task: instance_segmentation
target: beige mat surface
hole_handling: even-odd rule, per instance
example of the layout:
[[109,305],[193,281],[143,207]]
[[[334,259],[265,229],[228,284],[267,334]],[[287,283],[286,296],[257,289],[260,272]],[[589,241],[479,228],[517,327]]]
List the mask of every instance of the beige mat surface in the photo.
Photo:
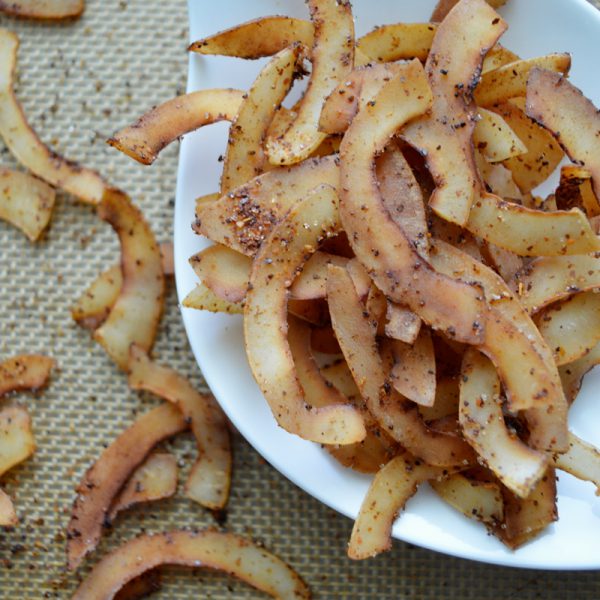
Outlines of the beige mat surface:
[[[99,272],[118,260],[118,246],[113,230],[96,218],[92,210],[60,194],[51,226],[44,240],[32,246],[17,230],[0,221],[0,359],[22,352],[49,353],[60,364],[47,391],[37,397],[23,394],[10,401],[25,404],[31,411],[38,449],[34,457],[10,473],[2,484],[15,500],[21,524],[12,531],[0,531],[0,599],[67,598],[91,564],[108,549],[142,531],[156,531],[183,526],[201,527],[215,524],[212,515],[182,496],[128,512],[119,518],[94,555],[76,575],[65,575],[65,543],[63,534],[78,479],[99,453],[139,412],[147,410],[157,400],[128,391],[125,379],[101,350],[70,318],[69,306]],[[90,0],[84,18],[71,24],[41,24],[2,17],[0,24],[20,34],[18,94],[32,123],[43,139],[68,156],[100,170],[110,181],[128,191],[148,217],[160,241],[170,239],[177,163],[177,146],[167,150],[152,168],[144,168],[104,145],[105,137],[152,105],[185,90],[187,25],[186,1],[152,2],[141,0]],[[353,563],[344,554],[352,522],[319,504],[268,466],[239,436],[235,440],[235,472],[226,528],[258,539],[296,567],[313,589],[315,598],[491,599],[500,598],[592,599],[600,597],[600,573],[551,573],[500,568],[447,557],[397,542],[393,551],[370,562]],[[227,577],[200,570],[166,569],[163,589],[156,598],[257,598],[263,596]],[[200,389],[204,384],[187,344],[172,284],[156,348],[156,358],[189,376]],[[167,445],[187,465],[194,452],[193,441],[186,435]],[[14,165],[12,158],[0,143],[1,165]]]

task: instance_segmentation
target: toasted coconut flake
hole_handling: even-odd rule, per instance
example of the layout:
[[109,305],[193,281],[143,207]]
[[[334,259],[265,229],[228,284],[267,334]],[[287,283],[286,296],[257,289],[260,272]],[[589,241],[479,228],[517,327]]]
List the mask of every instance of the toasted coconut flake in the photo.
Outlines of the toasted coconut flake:
[[[334,405],[350,404],[350,400],[334,386],[330,385],[328,381],[322,374],[311,351],[311,329],[309,325],[291,315],[288,319],[288,341],[296,369],[299,381],[304,391],[309,405],[318,408]],[[360,405],[359,399],[354,396],[354,404]]]
[[416,58],[424,62],[427,58],[437,26],[432,23],[397,23],[380,26],[357,40],[356,48],[371,60],[381,62],[391,62]]
[[493,48],[488,51],[484,60],[482,67],[482,74],[487,73],[487,72],[498,68],[506,64],[520,60],[518,55],[499,44],[496,44]]
[[476,350],[470,349],[464,356],[461,373],[459,417],[463,435],[486,464],[511,491],[522,498],[527,497],[544,474],[547,466],[547,460],[544,454],[530,448],[509,432],[504,421],[500,395],[500,382],[491,362]]
[[490,482],[482,482],[471,479],[460,473],[455,473],[442,480],[430,480],[429,484],[438,495],[446,502],[469,518],[478,520],[488,524],[495,524],[502,521],[504,513],[503,500],[500,485]]
[[[293,44],[301,44],[307,49],[314,47],[314,30],[312,22],[285,16],[278,16],[263,17],[249,21],[195,42],[190,45],[188,50],[207,55],[229,56],[246,59],[254,59],[272,56]],[[355,47],[355,56],[357,65],[364,65],[370,62],[370,57],[363,53],[360,48]]]
[[149,165],[153,163],[164,148],[178,138],[203,126],[224,120],[231,121],[235,118],[243,98],[243,92],[232,89],[212,89],[188,93],[170,100],[152,109],[141,117],[133,124],[120,130],[107,140],[108,144],[116,148],[142,164]]
[[376,175],[383,205],[396,225],[400,228],[418,254],[427,260],[429,251],[428,241],[429,237],[423,193],[406,159],[396,144],[393,141],[376,161]]
[[[217,244],[204,250],[190,258],[190,263],[196,274],[205,286],[211,289],[219,298],[234,303],[241,302],[245,297],[249,283],[252,260],[248,257],[222,245]],[[327,264],[335,264],[345,266],[348,262],[347,258],[330,254],[326,252],[317,251],[306,262],[290,288],[290,297],[296,300],[312,300],[324,297],[327,268]]]
[[327,380],[323,377],[311,351],[311,329],[308,324],[290,315],[288,319],[288,341],[300,383],[305,394],[309,405],[318,408],[335,404],[350,404],[350,400],[334,386],[329,385]]
[[0,397],[12,392],[23,391],[29,391],[36,392],[45,386],[49,379],[52,368],[55,366],[55,361],[49,357],[41,355],[18,355],[0,363]]
[[[443,21],[451,10],[459,3],[459,0],[439,0],[432,13],[430,19],[434,23]],[[491,7],[498,8],[504,5],[507,0],[486,0]]]
[[311,329],[311,349],[320,354],[333,355],[339,355],[341,352],[333,331],[330,325],[322,327],[316,327]]
[[195,206],[197,210],[202,207],[213,203],[221,197],[221,193],[215,192],[198,197],[195,201]]
[[121,265],[116,265],[103,272],[92,282],[88,288],[76,302],[71,311],[72,318],[82,327],[92,330],[97,329],[107,318],[121,291],[123,279]]
[[585,375],[595,366],[600,363],[600,341],[586,354],[573,362],[559,367],[559,371],[564,391],[570,404],[574,401],[581,387]]
[[478,113],[480,118],[477,122],[473,131],[473,142],[476,148],[481,150],[487,160],[493,163],[499,162],[523,154],[527,151],[527,147],[510,127],[506,121],[498,114],[479,107]]
[[68,568],[72,570],[77,568],[86,554],[94,550],[100,539],[105,518],[116,495],[132,473],[143,461],[152,448],[159,442],[184,430],[188,427],[180,411],[172,405],[164,404],[141,416],[103,451],[98,459],[86,473],[78,487],[67,532],[67,550]]
[[594,446],[584,441],[571,432],[569,432],[569,447],[566,453],[553,455],[552,462],[555,467],[571,474],[579,479],[592,482],[596,487],[596,496],[600,495],[600,451]]
[[530,314],[534,314],[549,304],[566,298],[576,293],[600,288],[600,252],[591,255],[568,256],[542,257],[531,262],[519,272],[515,276],[510,283],[511,287],[516,293],[522,305]]
[[385,328],[385,318],[387,310],[387,303],[385,295],[378,289],[376,285],[372,284],[366,299],[365,306],[371,320],[376,326],[377,335],[383,335]]
[[436,368],[434,350],[430,332],[427,328],[421,328],[418,336],[412,345],[395,340],[392,345],[395,362],[391,372],[391,381],[396,390],[402,395],[420,405],[429,406],[434,405],[436,384]]
[[358,295],[361,299],[367,297],[373,288],[373,284],[368,272],[356,257],[349,260],[346,266],[346,269],[352,280],[355,289]]
[[230,302],[219,297],[211,290],[203,284],[198,284],[194,289],[187,294],[182,303],[183,307],[200,310],[204,310],[216,313],[239,314],[243,314],[243,304]]
[[540,312],[536,317],[536,322],[541,334],[554,354],[556,364],[560,366],[574,361],[588,353],[600,340],[600,294],[596,292],[584,292],[575,295],[563,302],[557,303]]
[[329,320],[328,313],[327,304],[324,299],[307,300],[301,300],[289,299],[288,304],[288,312],[293,315],[307,322],[316,327],[322,327],[328,324]]
[[80,16],[83,12],[85,7],[85,0],[2,0],[0,3],[0,11],[16,16],[21,17],[46,20],[56,20],[76,18]]
[[555,256],[583,254],[600,251],[600,240],[593,231],[585,214],[578,209],[550,212],[524,207],[512,202],[508,202],[495,195],[483,193],[473,205],[466,226],[471,233],[521,256]]
[[196,207],[196,221],[193,228],[196,232],[207,237],[215,242],[223,244],[248,256],[253,256],[272,229],[283,217],[286,213],[312,190],[320,185],[329,185],[337,188],[339,181],[339,171],[337,165],[337,156],[309,159],[300,164],[291,167],[275,169],[255,178],[214,202],[206,202]]
[[18,519],[11,499],[4,491],[0,489],[0,526],[5,527],[13,527],[18,523]]
[[179,408],[185,419],[189,423],[196,440],[199,454],[186,483],[186,495],[203,505],[214,510],[223,508],[227,502],[231,480],[232,458],[227,420],[212,396],[200,393],[192,387],[189,381],[171,369],[152,362],[144,351],[133,344],[130,350],[129,375],[128,382],[132,389],[149,391],[175,404]]
[[591,183],[592,174],[588,169],[574,165],[566,165],[561,168],[560,182],[555,192],[555,200],[559,209],[581,208],[590,218],[597,217],[600,213],[600,201],[594,193]]
[[[529,204],[523,200],[523,195],[514,180],[513,173],[502,164],[498,163],[490,163],[479,150],[475,152],[475,158],[480,178],[486,190],[508,201],[515,201],[518,205],[522,203],[529,208],[540,208],[537,206]],[[493,200],[499,205],[499,201],[494,198]],[[477,200],[474,206],[477,207]],[[482,191],[479,196],[483,196]]]
[[490,108],[499,114],[511,128],[521,141],[528,148],[526,152],[507,159],[503,164],[511,171],[514,181],[523,193],[527,193],[545,181],[556,168],[562,159],[564,154],[559,145],[546,130],[528,117],[519,106],[512,102],[504,102]]
[[220,244],[215,244],[192,256],[189,260],[190,264],[203,285],[207,287],[218,297],[229,302],[236,303],[241,302],[245,297],[249,281],[252,264],[251,258]]
[[504,522],[493,529],[495,533],[509,548],[516,549],[535,537],[550,524],[558,519],[556,503],[556,479],[554,469],[548,468],[547,472],[527,498],[519,498],[508,490],[504,490]]
[[522,258],[516,254],[510,251],[495,245],[495,244],[481,240],[480,247],[482,254],[486,256],[486,261],[505,281],[509,281],[523,268],[524,262]]
[[[362,402],[361,395],[350,370],[344,358],[337,358],[335,361],[320,368],[321,372],[327,381],[328,381],[334,386],[356,405]],[[341,351],[337,353],[342,354]]]
[[478,180],[473,156],[472,135],[476,120],[477,109],[472,99],[473,89],[478,84],[483,57],[496,42],[507,26],[497,13],[483,0],[464,0],[453,8],[438,28],[426,64],[426,71],[433,94],[432,112],[403,129],[402,136],[426,155],[427,164],[437,187],[430,201],[430,206],[440,217],[463,226],[467,221],[469,212],[478,192]]
[[541,68],[532,70],[528,80],[526,113],[549,130],[574,162],[587,168],[592,175],[593,185],[596,197],[600,199],[600,140],[598,134],[600,127],[600,114],[592,102],[583,95],[581,91],[560,74],[545,70],[545,65],[540,65]]
[[187,50],[202,54],[211,55],[231,56],[247,59],[255,59],[274,55],[294,43],[300,43],[309,48],[313,46],[313,24],[309,21],[283,16],[267,16],[243,23],[192,43]]
[[0,217],[18,228],[33,242],[38,239],[49,223],[53,210],[55,198],[55,192],[53,188],[42,181],[28,174],[0,167]]
[[476,260],[483,262],[483,257],[481,251],[481,245],[469,231],[432,214],[430,214],[430,219],[431,237],[441,240],[454,247],[466,253]]
[[298,300],[309,300],[323,298],[326,296],[326,282],[328,265],[346,266],[349,261],[347,258],[325,252],[319,251],[311,256],[295,279],[290,289],[290,298]]
[[400,66],[396,64],[370,64],[364,67],[357,68],[348,75],[346,79],[335,88],[324,102],[320,116],[319,127],[321,131],[330,134],[343,134],[350,124],[356,113],[372,100],[385,82],[399,72]]
[[59,187],[87,203],[96,204],[100,202],[107,186],[103,179],[97,172],[79,165],[60,156],[42,143],[27,121],[21,106],[14,93],[13,86],[15,74],[16,58],[19,41],[15,34],[5,29],[0,29],[0,82],[1,104],[0,117],[0,134],[16,159],[34,174],[53,186]]
[[421,329],[422,321],[416,314],[407,308],[392,302],[387,303],[384,331],[385,335],[391,339],[398,340],[407,344],[413,344],[417,338]]
[[244,96],[236,116],[230,128],[227,148],[224,158],[221,179],[221,193],[225,194],[263,172],[266,161],[263,144],[273,117],[292,85],[297,65],[301,57],[301,45],[296,45],[284,49],[271,59],[259,74],[248,91]]
[[73,596],[73,600],[110,600],[123,585],[145,572],[163,564],[195,567],[202,566],[220,570],[237,577],[271,596],[285,600],[310,599],[310,591],[297,573],[281,560],[266,550],[239,536],[208,529],[199,532],[177,531],[151,535],[146,534],[130,540],[103,558],[95,567]]
[[510,63],[484,74],[474,93],[475,100],[479,106],[492,106],[516,97],[522,97],[526,95],[528,79],[533,70],[540,69],[547,69],[557,73],[568,74],[571,64],[571,56],[566,53],[552,53],[544,56],[520,60]]
[[164,278],[159,247],[150,228],[140,211],[131,202],[127,196],[116,190],[108,190],[98,208],[99,217],[110,223],[119,237],[121,248],[121,265],[123,281],[119,295],[105,321],[94,333],[94,339],[100,343],[120,368],[126,370],[128,365],[130,345],[134,342],[147,351],[151,349],[163,308],[164,298]]
[[394,521],[407,502],[416,492],[419,485],[425,481],[440,477],[448,473],[447,469],[430,466],[406,454],[394,458],[377,473],[362,504],[353,528],[348,548],[348,556],[352,559],[358,560],[372,557],[391,548],[391,530]]
[[307,0],[314,29],[314,41],[312,51],[312,70],[307,89],[297,110],[296,116],[288,130],[280,137],[267,139],[265,148],[270,162],[274,165],[294,164],[308,157],[321,143],[326,136],[318,128],[321,109],[324,101],[335,88],[352,70],[354,59],[354,27],[350,3],[333,0]]
[[31,420],[28,412],[24,407],[15,406],[3,408],[0,412],[0,477],[14,466],[24,461],[34,453],[35,449],[35,443],[31,426]]
[[338,446],[327,446],[325,450],[343,466],[354,470],[360,473],[376,473],[398,452],[398,444],[383,432],[376,426],[367,426],[367,436],[360,442],[353,444]]
[[156,452],[150,455],[135,471],[123,487],[114,501],[107,515],[108,520],[112,522],[118,513],[136,504],[163,499],[175,494],[177,486],[177,460],[172,454]]
[[436,393],[434,403],[432,407],[420,406],[419,411],[425,421],[430,422],[445,418],[449,416],[458,416],[459,398],[459,383],[457,377],[446,376],[438,378],[436,385]]
[[[121,291],[123,279],[121,265],[115,265],[99,275],[78,299],[71,310],[72,317],[81,327],[92,330],[97,329],[107,318]],[[162,269],[165,276],[172,276],[174,272],[173,255],[173,246],[171,242],[160,243]]]

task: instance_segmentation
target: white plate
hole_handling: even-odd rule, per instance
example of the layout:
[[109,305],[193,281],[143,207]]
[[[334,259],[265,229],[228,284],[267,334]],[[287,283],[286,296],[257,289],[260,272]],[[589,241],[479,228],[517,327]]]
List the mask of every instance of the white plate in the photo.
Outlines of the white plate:
[[[356,516],[370,479],[341,467],[318,447],[278,428],[251,374],[245,356],[240,318],[182,309],[183,318],[193,351],[211,389],[235,426],[266,460],[302,489],[334,509],[352,518]],[[393,535],[405,541],[445,553],[486,562],[522,567],[557,569],[600,568],[600,498],[595,497],[593,485],[560,474],[558,507],[561,519],[534,541],[514,552],[509,551],[497,540],[487,534],[484,527],[463,517],[436,498],[429,489],[421,489],[394,526]],[[525,58],[553,51],[570,51],[574,57],[570,79],[600,106],[600,79],[598,75],[598,40],[600,36],[600,13],[584,0],[510,0],[501,12],[511,26],[501,42]],[[195,285],[197,279],[186,260],[208,244],[191,232],[195,197],[218,190],[220,167],[218,157],[225,149],[227,125],[217,124],[186,136],[181,146],[175,217],[175,264],[178,294],[181,300]],[[307,18],[306,6],[298,0],[189,0],[190,37],[195,40],[251,18],[272,14],[284,14]],[[264,62],[190,55],[188,91],[216,87],[248,88]],[[414,2],[354,0],[357,34],[365,33],[378,24],[400,21],[425,21],[430,13],[435,0]],[[583,438],[600,445],[600,404],[598,395],[600,371],[587,377],[582,393],[570,415],[571,428]]]

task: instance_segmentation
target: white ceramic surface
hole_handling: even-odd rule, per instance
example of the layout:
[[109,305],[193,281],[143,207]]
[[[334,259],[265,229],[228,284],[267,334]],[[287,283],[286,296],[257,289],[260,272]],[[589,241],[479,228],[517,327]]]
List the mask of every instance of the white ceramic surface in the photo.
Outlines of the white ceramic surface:
[[[370,479],[341,467],[316,445],[302,440],[278,428],[251,374],[245,356],[240,318],[201,312],[183,308],[183,318],[193,351],[207,381],[221,405],[237,428],[265,459],[302,489],[348,517],[355,518]],[[521,567],[559,569],[600,568],[600,498],[595,497],[593,486],[561,473],[558,487],[560,520],[534,541],[514,552],[509,551],[480,525],[468,520],[443,503],[425,485],[410,502],[393,529],[394,537],[444,553],[487,562]],[[553,51],[570,51],[574,57],[570,79],[600,106],[600,79],[598,73],[600,26],[600,13],[584,0],[512,0],[500,11],[511,26],[501,42],[525,58]],[[218,158],[225,148],[227,124],[218,124],[186,136],[181,145],[175,216],[175,259],[177,286],[180,301],[195,286],[196,278],[186,259],[207,245],[206,241],[193,234],[190,227],[194,212],[194,200],[197,196],[217,190],[220,170]],[[243,21],[263,15],[282,14],[308,18],[306,7],[300,0],[189,0],[190,38],[195,40]],[[247,88],[264,62],[202,56],[191,54],[189,64],[188,91],[217,87]],[[378,24],[400,21],[425,21],[435,1],[354,0],[357,34],[365,33]],[[587,377],[580,396],[570,415],[571,428],[581,437],[600,445],[600,371]]]

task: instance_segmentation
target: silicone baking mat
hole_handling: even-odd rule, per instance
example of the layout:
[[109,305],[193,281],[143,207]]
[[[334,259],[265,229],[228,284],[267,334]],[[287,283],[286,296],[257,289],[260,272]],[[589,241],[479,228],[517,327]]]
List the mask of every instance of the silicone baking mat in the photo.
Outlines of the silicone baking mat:
[[[65,530],[77,481],[100,452],[137,414],[156,403],[156,399],[129,391],[125,379],[103,352],[70,318],[70,306],[100,271],[116,263],[119,253],[116,237],[110,227],[96,218],[93,210],[59,193],[51,227],[42,241],[31,245],[18,230],[0,221],[0,359],[24,352],[41,352],[53,356],[59,365],[46,392],[37,396],[21,394],[9,401],[26,405],[31,412],[37,447],[36,455],[3,478],[3,486],[14,499],[21,523],[13,530],[0,531],[0,599],[68,598],[93,563],[109,549],[143,531],[215,525],[212,514],[182,496],[126,511],[105,534],[101,545],[76,574],[65,575]],[[99,170],[113,183],[128,191],[144,212],[161,242],[171,238],[178,145],[166,149],[153,167],[143,167],[105,145],[104,140],[118,127],[130,122],[150,106],[184,91],[187,69],[187,17],[185,0],[149,2],[142,0],[90,0],[81,20],[62,24],[46,24],[1,17],[0,24],[20,34],[17,93],[32,124],[44,140],[65,155]],[[278,474],[238,436],[234,440],[235,460],[233,484],[225,528],[257,539],[293,565],[310,584],[315,598],[490,599],[504,598],[593,599],[600,598],[600,574],[511,570],[447,557],[395,541],[393,551],[370,561],[357,563],[346,558],[345,550],[352,523],[314,500]],[[226,576],[204,570],[163,569],[163,588],[154,598],[260,598],[264,596]],[[157,360],[183,372],[202,390],[204,382],[188,347],[172,282],[155,352]],[[187,434],[166,445],[187,466],[195,453],[193,439]],[[6,149],[0,145],[1,165],[16,164]]]

